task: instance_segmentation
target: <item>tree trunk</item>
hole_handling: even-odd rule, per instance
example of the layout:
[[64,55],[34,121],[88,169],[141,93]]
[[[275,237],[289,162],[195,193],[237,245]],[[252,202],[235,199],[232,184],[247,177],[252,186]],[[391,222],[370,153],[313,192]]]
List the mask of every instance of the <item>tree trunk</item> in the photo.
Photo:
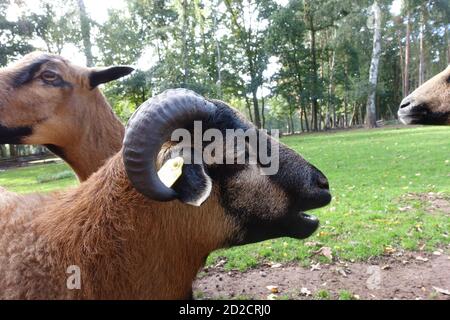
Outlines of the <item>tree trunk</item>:
[[419,42],[419,75],[418,80],[419,78],[418,84],[419,86],[423,84],[425,81],[425,57],[424,49],[425,51],[424,44],[424,36],[426,25],[425,16],[425,12],[424,14],[425,9],[423,6],[421,9],[420,25]]
[[335,50],[333,50],[333,52],[331,56],[331,61],[329,64],[329,78],[328,99],[328,115],[326,121],[327,125],[325,126],[328,127],[329,122],[329,118],[332,117],[331,127],[335,127],[337,126],[336,119],[336,109],[334,103],[333,104],[332,99],[334,92],[334,80],[335,58]]
[[312,63],[312,73],[313,81],[312,104],[312,127],[313,131],[318,131],[318,103],[317,99],[318,85],[317,64],[316,51],[316,31],[314,27],[313,17],[311,15],[309,21],[310,26],[310,30],[311,50],[310,48]]
[[405,97],[405,88],[404,83],[405,85],[404,75],[405,77],[404,68],[403,49],[402,43],[401,40],[401,35],[399,31],[398,36],[399,55],[400,64],[401,82],[401,91],[402,97]]
[[376,127],[376,102],[375,100],[377,83],[379,62],[381,51],[381,11],[378,2],[378,0],[374,0],[373,7],[372,6],[374,21],[373,51],[369,74],[369,94],[366,107],[366,127]]
[[257,96],[257,90],[256,88],[252,90],[253,105],[254,111],[254,123],[257,128],[261,128],[261,123],[259,111],[259,106]]
[[182,33],[182,47],[183,53],[182,51],[183,61],[183,68],[184,72],[183,77],[183,82],[185,86],[187,82],[187,79],[189,79],[189,64],[187,39],[188,25],[188,7],[187,0],[183,0],[182,5],[183,14],[182,15],[182,26],[183,24]]
[[77,0],[78,5],[80,14],[80,22],[82,38],[83,40],[84,52],[86,59],[86,63],[88,67],[93,67],[94,65],[93,57],[92,53],[91,32],[90,18],[87,15],[85,5],[83,0]]
[[405,56],[404,63],[405,61],[404,70],[404,96],[410,95],[409,94],[409,70],[410,50],[410,38],[411,28],[410,13],[408,8],[407,19],[406,37],[405,52]]
[[307,115],[306,108],[304,105],[302,108],[304,123],[305,121],[306,132],[309,132],[309,124]]
[[6,158],[7,156],[7,149],[5,145],[1,144],[0,145],[0,154],[1,158]]
[[263,130],[265,127],[265,100],[263,96],[262,95],[261,102],[261,112],[262,126]]
[[347,93],[345,93],[344,98],[344,122],[343,127],[348,127],[348,109],[347,102],[348,98],[347,97]]
[[246,107],[249,114],[249,118],[252,123],[253,121],[252,112],[251,110],[250,101],[248,97],[246,96],[245,95]]
[[303,117],[303,113],[301,107],[300,108],[300,109],[298,113],[299,113],[300,124],[300,128],[301,132],[304,132]]
[[215,32],[214,37],[215,41],[217,58],[216,58],[217,78],[218,76],[217,83],[217,90],[218,98],[221,99],[222,97],[222,89],[221,68],[221,52],[220,45],[219,41],[217,37],[217,24],[216,9],[218,8],[212,8],[213,12],[213,16],[214,32]]
[[12,144],[9,145],[10,157],[12,158],[17,156],[17,146]]
[[295,133],[295,129],[293,117],[293,113],[295,112],[295,109],[290,106],[289,109],[289,120],[291,124],[290,127],[291,125],[291,133],[293,134]]

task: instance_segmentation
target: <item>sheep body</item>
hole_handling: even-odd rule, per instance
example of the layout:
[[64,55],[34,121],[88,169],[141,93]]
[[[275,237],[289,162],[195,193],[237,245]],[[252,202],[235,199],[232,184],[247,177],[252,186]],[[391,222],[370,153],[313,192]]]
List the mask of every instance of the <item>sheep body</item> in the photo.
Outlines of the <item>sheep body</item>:
[[[18,195],[2,190],[1,194],[0,245],[0,299],[139,299],[190,298],[191,284],[208,253],[224,243],[223,235],[232,232],[235,227],[234,222],[225,216],[215,197],[211,197],[201,208],[195,208],[175,201],[168,203],[156,203],[137,193],[131,186],[124,172],[121,155],[116,155],[100,170],[78,188],[67,192],[48,195]],[[72,265],[80,266],[81,273],[81,290],[67,290],[66,283],[68,277],[67,268]]]
[[[317,230],[319,223],[315,217],[307,215],[303,211],[324,206],[330,202],[329,184],[324,174],[292,150],[279,144],[279,170],[272,176],[260,175],[260,164],[250,163],[243,165],[197,164],[185,163],[182,174],[170,191],[175,197],[161,199],[160,179],[155,180],[157,169],[167,160],[179,155],[179,145],[167,142],[168,133],[175,129],[189,126],[200,114],[208,126],[239,129],[252,127],[231,108],[223,103],[210,102],[186,89],[167,91],[140,107],[129,123],[123,148],[87,180],[72,190],[45,195],[17,195],[4,190],[0,191],[0,299],[190,299],[192,282],[208,255],[216,249],[286,236],[304,239]],[[77,266],[81,277],[80,287],[75,289],[68,286],[68,267]],[[199,207],[189,205],[197,196],[207,200]],[[140,170],[147,171],[149,180],[141,180]],[[147,189],[137,189],[141,182]],[[146,191],[160,190],[159,194]]]

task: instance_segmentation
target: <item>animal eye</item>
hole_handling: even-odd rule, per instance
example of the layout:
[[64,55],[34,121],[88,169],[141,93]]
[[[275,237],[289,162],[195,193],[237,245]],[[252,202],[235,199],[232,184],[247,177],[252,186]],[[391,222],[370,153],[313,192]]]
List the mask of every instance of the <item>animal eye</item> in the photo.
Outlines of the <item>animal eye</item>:
[[44,71],[41,75],[41,77],[44,81],[49,82],[53,82],[60,78],[59,77],[55,72],[49,71]]

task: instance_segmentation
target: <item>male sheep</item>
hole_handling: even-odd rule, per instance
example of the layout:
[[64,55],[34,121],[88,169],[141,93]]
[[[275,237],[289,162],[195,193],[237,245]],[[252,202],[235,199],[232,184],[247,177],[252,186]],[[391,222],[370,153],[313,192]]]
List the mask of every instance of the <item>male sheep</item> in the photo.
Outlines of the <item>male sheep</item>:
[[[175,128],[191,128],[194,120],[202,121],[204,128],[216,128],[220,130],[255,128],[224,102],[204,99],[188,89],[169,90],[145,103],[138,109],[130,121],[126,132],[123,149],[87,180],[72,190],[48,196],[3,194],[0,203],[0,298],[39,299],[181,299],[191,298],[192,282],[210,252],[217,249],[285,236],[301,239],[309,236],[318,228],[319,220],[302,212],[329,204],[331,197],[326,177],[294,151],[274,141],[279,147],[279,171],[273,175],[260,175],[261,164],[185,164],[181,176],[171,189],[167,187],[155,175],[161,163],[177,154],[178,143],[166,143]],[[78,266],[81,273],[81,287],[70,291],[66,284],[68,266]],[[199,198],[206,199],[202,206],[192,206]]]
[[124,76],[130,73],[133,69],[129,67],[121,66],[106,68],[88,68],[75,65],[60,56],[35,52],[25,56],[15,64],[0,70],[0,143],[19,144],[37,144],[46,145],[49,149],[62,158],[71,166],[76,173],[80,181],[84,181],[104,163],[106,159],[118,152],[121,148],[124,132],[124,127],[114,113],[97,86]]
[[450,64],[446,69],[423,84],[401,101],[398,113],[399,120],[404,124],[444,125],[450,125]]

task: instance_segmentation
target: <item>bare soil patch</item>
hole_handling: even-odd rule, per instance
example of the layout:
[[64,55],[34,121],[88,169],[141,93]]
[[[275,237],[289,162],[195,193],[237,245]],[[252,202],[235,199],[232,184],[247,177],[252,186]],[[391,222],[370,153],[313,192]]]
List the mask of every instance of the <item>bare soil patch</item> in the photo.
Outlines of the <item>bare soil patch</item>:
[[[424,204],[426,213],[434,214],[443,213],[450,216],[450,196],[445,194],[439,193],[430,192],[428,193],[408,193],[402,196],[402,202],[405,203],[412,201],[419,201]],[[406,206],[405,209],[411,209],[411,207]]]
[[312,299],[327,296],[331,299],[343,298],[343,291],[358,299],[435,299],[450,300],[450,260],[448,248],[431,253],[417,252],[399,252],[394,255],[372,259],[367,262],[338,262],[331,264],[319,265],[314,268],[305,268],[293,263],[271,265],[267,264],[244,272],[233,271],[225,272],[221,266],[206,269],[194,284],[194,292],[198,298],[207,299],[266,299],[270,298],[283,299]]

